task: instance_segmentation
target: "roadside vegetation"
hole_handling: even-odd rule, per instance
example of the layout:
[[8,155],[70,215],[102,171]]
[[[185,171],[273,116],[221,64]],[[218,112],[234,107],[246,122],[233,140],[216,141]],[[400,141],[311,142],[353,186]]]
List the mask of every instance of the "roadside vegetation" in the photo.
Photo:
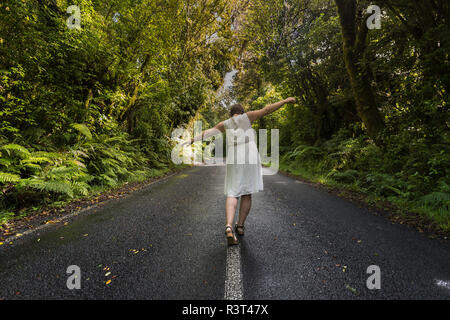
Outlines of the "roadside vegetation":
[[[287,96],[298,97],[299,105],[289,106],[260,123],[259,127],[280,129],[281,169],[310,180],[343,189],[354,190],[366,195],[369,202],[386,201],[432,221],[441,229],[450,231],[450,116],[448,102],[450,78],[449,53],[450,45],[448,17],[450,8],[448,1],[409,1],[405,0],[355,1],[277,1],[271,2],[254,0],[243,19],[240,36],[245,47],[233,88],[233,97],[253,109]],[[363,11],[373,4],[379,5],[383,14],[380,18],[381,29],[368,29],[366,23],[371,14]]]
[[[0,227],[10,220],[23,217],[48,205],[63,205],[72,200],[87,197],[116,188],[127,182],[142,181],[162,175],[175,168],[170,160],[171,144],[170,137],[173,129],[186,123],[202,108],[207,109],[215,104],[215,91],[222,85],[224,76],[231,68],[233,50],[229,50],[232,36],[230,20],[234,11],[240,9],[228,1],[203,1],[200,6],[188,6],[181,1],[94,1],[90,0],[68,1],[7,0],[0,3],[0,138]],[[80,10],[80,28],[69,28],[67,20],[76,23],[75,14],[65,12],[70,5],[76,5]]]

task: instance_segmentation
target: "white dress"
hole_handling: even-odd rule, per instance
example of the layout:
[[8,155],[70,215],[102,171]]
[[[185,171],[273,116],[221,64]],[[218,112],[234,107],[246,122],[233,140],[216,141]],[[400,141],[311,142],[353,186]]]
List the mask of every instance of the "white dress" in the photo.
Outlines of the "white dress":
[[226,165],[225,188],[225,195],[229,197],[237,197],[258,192],[263,190],[263,186],[262,169],[260,157],[255,140],[256,134],[246,113],[231,118],[225,121],[224,124],[226,131]]

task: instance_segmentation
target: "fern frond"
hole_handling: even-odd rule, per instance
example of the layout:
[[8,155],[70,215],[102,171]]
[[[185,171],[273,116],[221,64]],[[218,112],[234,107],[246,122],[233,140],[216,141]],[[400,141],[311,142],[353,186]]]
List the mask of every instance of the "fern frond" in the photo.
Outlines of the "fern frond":
[[32,163],[25,163],[24,166],[25,168],[33,170],[40,170],[42,169],[40,165]]
[[74,193],[79,194],[86,196],[89,194],[89,186],[87,183],[81,182],[72,182],[72,188],[74,191]]
[[88,140],[90,140],[92,139],[92,135],[88,127],[84,124],[73,123],[71,126],[75,129],[80,133],[84,135]]
[[9,156],[11,153],[15,153],[16,154],[23,159],[24,159],[28,158],[31,154],[26,148],[17,144],[8,144],[0,147],[1,150],[5,150]]
[[32,156],[27,159],[23,160],[22,159],[22,163],[26,164],[27,163],[43,163],[45,162],[50,163],[54,162],[52,160],[46,157],[36,157]]
[[41,157],[44,158],[53,159],[51,160],[59,159],[61,158],[61,154],[56,152],[37,151],[36,151],[32,153],[32,157],[41,158]]
[[0,164],[1,166],[5,166],[7,169],[14,161],[12,159],[0,158]]
[[76,160],[68,160],[64,163],[66,164],[82,168],[86,168],[86,166],[83,162]]
[[117,185],[117,181],[109,176],[105,174],[101,174],[103,175],[100,175],[100,177],[103,183],[104,183],[109,186],[113,186],[112,187]]
[[17,182],[22,178],[18,175],[9,173],[0,172],[0,182],[3,183],[8,183]]
[[57,177],[66,176],[75,173],[77,173],[80,169],[77,167],[71,167],[61,166],[59,167],[55,167],[50,170],[48,174],[50,176],[59,176]]
[[426,195],[420,198],[420,201],[424,204],[433,207],[439,207],[443,205],[449,206],[450,202],[450,194],[442,192],[433,192],[431,193]]
[[69,197],[73,197],[73,191],[71,187],[71,185],[64,181],[48,181],[36,179],[30,178],[32,179],[28,179],[22,180],[24,186],[28,187],[42,191],[57,193],[64,194],[68,195]]

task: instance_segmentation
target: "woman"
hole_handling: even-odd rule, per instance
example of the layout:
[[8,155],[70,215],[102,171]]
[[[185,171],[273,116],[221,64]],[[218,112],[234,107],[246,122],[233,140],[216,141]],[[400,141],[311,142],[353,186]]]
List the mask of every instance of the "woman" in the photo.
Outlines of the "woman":
[[[291,97],[273,104],[268,105],[261,109],[245,113],[243,107],[239,104],[233,105],[230,109],[230,119],[221,122],[213,128],[203,131],[201,135],[191,139],[190,143],[212,136],[220,132],[227,132],[227,159],[225,183],[226,207],[226,228],[225,232],[227,239],[228,245],[237,245],[238,241],[233,231],[232,224],[234,219],[239,197],[241,200],[238,220],[235,226],[236,233],[241,236],[244,235],[244,224],[250,210],[252,201],[252,194],[263,190],[262,171],[260,159],[257,150],[254,135],[252,134],[251,123],[277,110],[285,104],[296,102],[295,98]],[[237,153],[238,160],[236,160],[235,153]],[[244,149],[246,154],[241,154]]]

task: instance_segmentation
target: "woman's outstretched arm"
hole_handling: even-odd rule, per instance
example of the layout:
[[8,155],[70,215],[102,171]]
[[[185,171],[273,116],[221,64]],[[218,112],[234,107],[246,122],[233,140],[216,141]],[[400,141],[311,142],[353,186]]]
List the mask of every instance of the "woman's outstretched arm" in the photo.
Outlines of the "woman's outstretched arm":
[[223,121],[222,121],[212,128],[205,130],[200,134],[193,138],[187,143],[190,144],[191,144],[195,142],[215,135],[221,132],[224,132],[225,130],[224,124]]
[[292,97],[286,99],[273,104],[267,105],[264,108],[257,110],[247,112],[247,115],[250,121],[252,122],[261,118],[277,110],[283,106],[284,104],[291,103],[295,103],[296,99]]

